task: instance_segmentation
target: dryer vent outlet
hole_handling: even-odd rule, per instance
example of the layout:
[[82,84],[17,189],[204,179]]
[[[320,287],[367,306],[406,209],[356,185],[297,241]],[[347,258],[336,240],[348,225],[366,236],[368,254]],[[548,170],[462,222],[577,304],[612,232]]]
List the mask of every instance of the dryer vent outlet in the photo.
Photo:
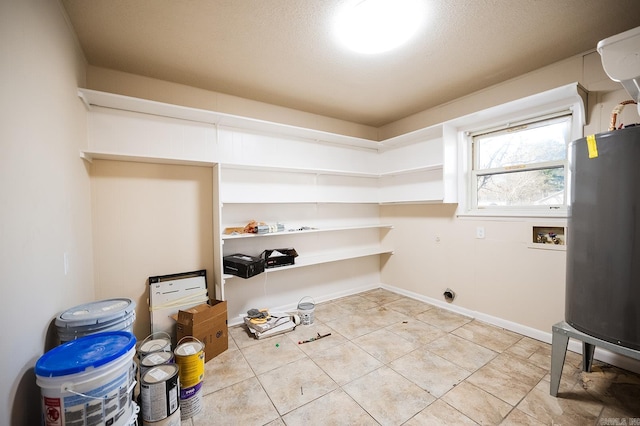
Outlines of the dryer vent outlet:
[[443,294],[444,297],[446,302],[451,303],[455,298],[455,292],[452,290],[448,288],[447,288]]

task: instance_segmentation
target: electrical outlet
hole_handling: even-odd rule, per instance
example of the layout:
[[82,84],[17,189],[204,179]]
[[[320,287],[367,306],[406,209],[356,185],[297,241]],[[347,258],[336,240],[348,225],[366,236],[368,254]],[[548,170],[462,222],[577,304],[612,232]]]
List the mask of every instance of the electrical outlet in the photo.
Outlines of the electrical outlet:
[[485,237],[485,228],[483,227],[477,227],[476,230],[476,238],[479,239],[484,239]]

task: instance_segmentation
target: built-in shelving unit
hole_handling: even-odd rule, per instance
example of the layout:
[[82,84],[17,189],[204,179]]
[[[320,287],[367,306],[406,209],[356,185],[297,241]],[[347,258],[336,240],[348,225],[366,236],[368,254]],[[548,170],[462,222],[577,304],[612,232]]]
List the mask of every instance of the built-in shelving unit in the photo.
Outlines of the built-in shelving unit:
[[[386,203],[421,202],[456,202],[456,185],[446,181],[455,159],[455,138],[445,138],[444,126],[435,126],[381,142],[163,103],[84,89],[79,89],[79,96],[88,108],[88,147],[79,154],[86,161],[111,160],[208,167],[213,169],[214,207],[214,284],[216,297],[225,301],[230,293],[234,299],[247,298],[258,291],[267,302],[271,291],[287,292],[289,298],[299,296],[307,286],[328,285],[334,292],[362,286],[362,282],[379,276],[380,262],[393,253],[392,224],[379,224],[379,205]],[[299,254],[294,265],[269,269],[263,274],[245,280],[223,273],[223,256],[236,253],[258,256],[263,250],[292,246]],[[298,231],[258,235],[224,235],[224,228],[244,225],[252,219],[269,223],[284,223],[288,229],[306,228]],[[230,316],[247,309],[241,300],[229,300]],[[277,290],[254,284],[274,273]],[[342,274],[334,267],[317,272],[315,268],[335,262],[352,262],[341,266]]]

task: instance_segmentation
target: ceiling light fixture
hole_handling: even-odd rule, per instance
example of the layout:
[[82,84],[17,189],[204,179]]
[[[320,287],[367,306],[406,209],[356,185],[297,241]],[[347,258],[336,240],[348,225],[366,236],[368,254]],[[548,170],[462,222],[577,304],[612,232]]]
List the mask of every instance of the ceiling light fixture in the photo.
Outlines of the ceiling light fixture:
[[355,0],[348,3],[337,16],[335,29],[338,39],[346,46],[354,51],[366,54],[373,54],[385,52],[401,45],[409,40],[421,26],[424,16],[424,0]]

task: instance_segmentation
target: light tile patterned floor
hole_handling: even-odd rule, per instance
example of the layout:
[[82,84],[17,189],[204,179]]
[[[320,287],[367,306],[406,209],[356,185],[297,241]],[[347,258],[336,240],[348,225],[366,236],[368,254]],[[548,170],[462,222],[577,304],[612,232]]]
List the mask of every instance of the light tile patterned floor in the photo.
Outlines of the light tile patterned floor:
[[[590,374],[581,371],[581,356],[568,351],[558,398],[550,396],[550,345],[382,289],[378,289],[317,305],[314,312],[315,320],[311,326],[298,326],[293,332],[263,340],[254,340],[242,326],[230,327],[229,350],[207,363],[203,388],[203,411],[181,424],[189,426],[230,425],[446,425],[482,424],[487,425],[640,425],[640,376],[596,361]],[[299,341],[330,332],[332,336],[300,346]]]

